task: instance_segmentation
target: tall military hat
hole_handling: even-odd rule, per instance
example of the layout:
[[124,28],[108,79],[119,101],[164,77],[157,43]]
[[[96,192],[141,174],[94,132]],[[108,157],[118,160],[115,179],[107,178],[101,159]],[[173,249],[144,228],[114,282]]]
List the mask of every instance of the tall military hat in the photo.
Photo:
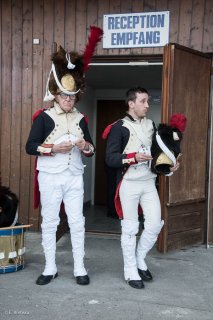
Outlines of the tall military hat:
[[151,169],[154,173],[162,175],[172,175],[170,168],[176,165],[176,160],[178,156],[181,152],[180,144],[183,137],[183,133],[185,129],[187,121],[185,115],[181,114],[175,114],[170,117],[169,125],[162,123],[159,124],[157,130],[153,136],[152,146],[151,148],[151,152],[153,159],[151,165]]
[[76,95],[77,101],[79,100],[81,93],[83,93],[85,88],[85,73],[87,70],[97,44],[101,39],[103,32],[100,28],[91,25],[90,29],[90,33],[87,44],[82,55],[75,51],[67,52],[60,46],[56,52],[52,54],[51,61],[52,59],[52,64],[48,78],[46,88],[46,93],[43,101],[50,101],[54,100],[54,96],[58,93],[63,92],[69,95]]

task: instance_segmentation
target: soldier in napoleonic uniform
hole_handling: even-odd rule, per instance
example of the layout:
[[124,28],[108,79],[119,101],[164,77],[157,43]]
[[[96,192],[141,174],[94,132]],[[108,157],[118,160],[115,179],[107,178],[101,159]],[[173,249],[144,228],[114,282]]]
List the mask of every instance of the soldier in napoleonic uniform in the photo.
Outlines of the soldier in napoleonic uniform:
[[[126,104],[128,108],[126,116],[112,125],[107,127],[104,133],[105,138],[107,138],[106,159],[107,165],[117,169],[117,182],[118,184],[115,199],[115,204],[117,212],[121,220],[122,233],[121,236],[121,244],[124,262],[124,277],[130,286],[139,289],[144,287],[143,281],[148,281],[152,280],[152,275],[147,266],[145,259],[147,254],[155,243],[163,225],[163,220],[161,220],[161,207],[159,198],[155,183],[156,179],[156,174],[151,171],[150,163],[152,159],[151,153],[152,137],[154,133],[154,125],[152,120],[146,118],[146,114],[149,107],[147,90],[140,87],[136,87],[128,90],[126,96]],[[137,245],[136,244],[136,236],[139,230],[138,208],[139,204],[143,211],[144,221],[144,229]],[[170,171],[176,171],[179,166],[178,162]]]
[[90,280],[84,265],[84,259],[85,219],[83,215],[83,203],[84,191],[83,180],[84,166],[82,160],[82,155],[89,157],[93,155],[95,150],[88,128],[87,119],[82,113],[77,110],[76,105],[85,86],[84,74],[86,70],[94,48],[94,44],[98,42],[102,34],[102,30],[93,26],[90,32],[94,31],[96,35],[90,35],[89,42],[92,38],[92,47],[87,45],[84,55],[80,55],[75,52],[68,53],[61,46],[57,52],[52,55],[52,65],[47,83],[45,101],[53,101],[53,107],[46,109],[38,110],[34,116],[34,120],[26,145],[26,150],[28,154],[37,156],[37,163],[38,179],[41,203],[42,226],[42,241],[45,257],[45,266],[44,270],[35,283],[41,285],[45,285],[58,276],[57,268],[55,260],[56,246],[56,233],[57,227],[60,221],[59,216],[60,208],[62,201],[67,215],[70,231],[74,263],[74,274],[77,284],[81,285],[85,285],[89,284]]

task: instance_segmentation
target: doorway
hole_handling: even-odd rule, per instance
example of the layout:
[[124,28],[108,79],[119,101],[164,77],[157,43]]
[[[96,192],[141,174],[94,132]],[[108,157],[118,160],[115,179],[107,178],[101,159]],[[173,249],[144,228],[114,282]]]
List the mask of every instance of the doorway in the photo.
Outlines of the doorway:
[[[169,123],[170,116],[174,113],[184,113],[189,120],[182,144],[182,152],[184,155],[184,160],[180,167],[179,173],[171,178],[161,176],[159,183],[159,189],[162,208],[162,217],[165,223],[159,238],[158,245],[158,249],[162,252],[181,248],[190,245],[205,242],[207,197],[207,161],[208,139],[208,123],[210,87],[211,58],[202,53],[176,44],[169,44],[164,48],[163,69],[161,64],[161,72],[157,74],[157,67],[152,65],[147,69],[142,60],[138,67],[131,67],[129,63],[113,66],[113,68],[110,63],[106,69],[100,66],[101,70],[92,79],[96,92],[96,96],[101,98],[95,100],[118,100],[124,98],[126,89],[138,85],[147,88],[154,101],[155,97],[152,93],[157,85],[160,95],[162,90],[162,109],[160,122]],[[156,108],[151,104],[150,111],[154,111],[154,114],[147,115],[158,124],[155,118],[155,114]],[[156,86],[156,79],[160,77],[160,80]],[[157,109],[161,110],[161,101]],[[100,199],[101,197],[95,195],[95,199]],[[201,93],[198,95],[194,94],[197,92]],[[115,99],[113,96],[116,90]],[[99,188],[95,190],[99,193]],[[98,174],[101,175],[101,169]],[[147,62],[146,67],[150,64]],[[197,122],[200,126],[196,126]]]
[[120,119],[124,117],[126,109],[125,102],[121,100],[97,100],[97,126],[96,133],[97,131],[96,140],[96,154],[95,177],[95,197],[94,201],[95,205],[102,205],[106,206],[107,199],[106,194],[107,196],[107,173],[105,164],[105,160],[106,140],[102,139],[102,134],[107,125],[111,124]]
[[95,130],[95,137],[94,142],[96,146],[96,152],[94,162],[94,205],[85,208],[86,220],[86,231],[88,232],[120,234],[120,221],[107,216],[107,209],[106,205],[107,197],[107,176],[105,162],[104,163],[106,144],[106,140],[102,140],[102,133],[106,126],[124,117],[127,109],[125,105],[125,94],[128,89],[135,86],[139,86],[144,87],[148,90],[151,97],[150,102],[151,107],[149,111],[149,118],[153,119],[157,125],[160,121],[161,113],[161,97],[162,75],[162,63],[159,62],[155,64],[136,65],[122,64],[117,63],[113,65],[105,63],[102,65],[91,66],[88,72],[86,81],[88,86],[93,90],[96,102],[95,122],[94,126]]

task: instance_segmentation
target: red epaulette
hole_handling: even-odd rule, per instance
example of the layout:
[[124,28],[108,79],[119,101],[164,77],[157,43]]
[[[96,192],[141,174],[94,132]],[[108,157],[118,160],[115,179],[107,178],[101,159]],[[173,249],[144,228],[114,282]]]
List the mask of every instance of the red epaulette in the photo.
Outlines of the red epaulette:
[[88,118],[88,117],[85,113],[81,112],[81,115],[82,113],[85,119],[86,124],[88,125],[88,121],[89,123]]
[[108,125],[104,130],[102,134],[102,139],[105,140],[106,140],[111,130],[113,125],[118,122],[118,120],[114,122],[113,123]]
[[45,108],[40,108],[42,109],[38,109],[33,115],[32,118],[32,122],[34,122],[34,120],[38,117],[41,112],[45,110]]

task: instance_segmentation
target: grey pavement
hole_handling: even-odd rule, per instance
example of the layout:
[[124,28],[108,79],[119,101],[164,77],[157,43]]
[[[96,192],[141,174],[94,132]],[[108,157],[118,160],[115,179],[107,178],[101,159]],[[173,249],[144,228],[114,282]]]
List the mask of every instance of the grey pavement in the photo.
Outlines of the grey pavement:
[[65,234],[59,241],[57,245],[57,262],[59,277],[53,280],[50,284],[43,286],[36,285],[35,280],[43,270],[44,260],[41,242],[41,234],[37,232],[26,232],[25,237],[26,246],[25,261],[25,269],[16,272],[5,274],[0,274],[0,320],[6,320],[10,319],[19,320],[27,319],[33,320],[60,319],[79,320],[83,319],[94,320],[98,319],[105,320],[142,320],[168,320],[173,319],[196,320],[213,320],[213,248],[208,249],[204,246],[195,246],[188,249],[164,254],[159,253],[155,248],[149,253],[147,260],[148,265],[155,279],[150,283],[146,283],[145,289],[139,290],[131,288],[123,279],[123,263],[119,236],[96,235],[86,234],[86,253],[85,262],[90,276],[91,282],[89,286],[80,286],[76,284],[73,274],[73,264],[69,234]]

